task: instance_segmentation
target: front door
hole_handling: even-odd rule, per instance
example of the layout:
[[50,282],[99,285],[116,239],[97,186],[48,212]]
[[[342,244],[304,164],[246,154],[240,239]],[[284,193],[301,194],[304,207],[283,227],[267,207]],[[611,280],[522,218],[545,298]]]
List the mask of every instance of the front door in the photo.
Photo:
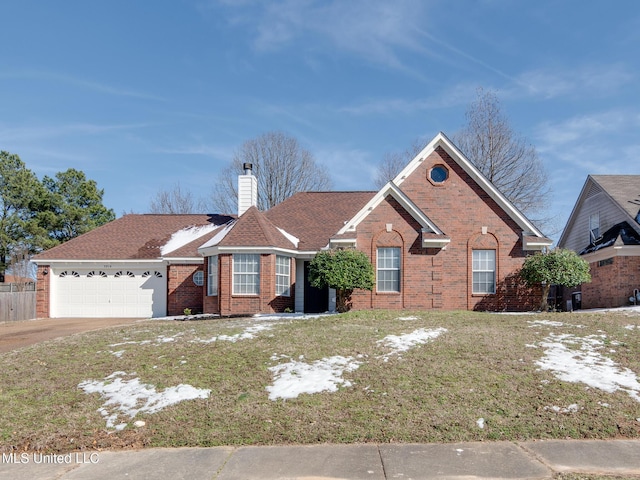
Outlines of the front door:
[[328,311],[329,299],[329,292],[328,287],[320,289],[311,286],[308,279],[309,267],[310,262],[306,261],[304,263],[304,313],[322,313]]

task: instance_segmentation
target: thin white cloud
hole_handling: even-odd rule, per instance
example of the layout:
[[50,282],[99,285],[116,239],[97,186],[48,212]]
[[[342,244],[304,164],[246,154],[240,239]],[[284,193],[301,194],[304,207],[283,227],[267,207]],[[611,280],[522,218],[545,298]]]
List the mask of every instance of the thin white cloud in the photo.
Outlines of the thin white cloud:
[[564,225],[588,174],[640,174],[637,159],[640,153],[640,141],[636,134],[640,125],[640,115],[632,111],[624,109],[614,109],[608,111],[575,116],[556,122],[546,122],[535,128],[533,138],[539,155],[543,160],[551,173],[550,180],[554,194],[553,206],[558,215],[558,224]]
[[640,124],[640,117],[637,113],[626,110],[617,109],[593,114],[572,117],[560,122],[545,122],[537,128],[536,137],[540,139],[538,149],[542,151],[547,150],[556,150],[575,143],[580,145],[597,144],[606,144],[605,134],[621,132],[625,130],[637,128]]
[[600,64],[574,67],[565,66],[560,68],[544,68],[521,73],[517,78],[518,84],[525,87],[524,91],[527,95],[549,99],[564,96],[577,97],[587,95],[606,96],[616,92],[622,87],[636,82],[636,75],[628,70],[625,65],[605,65]]
[[70,136],[87,135],[98,135],[114,131],[133,130],[144,128],[150,125],[144,123],[136,124],[122,124],[102,125],[87,123],[74,123],[76,124],[56,125],[47,125],[24,127],[12,127],[0,126],[0,140],[4,142],[11,142],[37,140]]
[[[315,157],[318,163],[327,167],[330,172],[340,175],[338,179],[334,179],[335,184],[338,185],[340,190],[374,190],[374,180],[379,159],[372,160],[369,153],[361,150],[336,147],[319,146],[313,149]],[[347,175],[340,174],[345,170],[345,165],[349,165],[349,171],[354,173]]]
[[172,147],[162,147],[154,148],[154,151],[158,153],[171,155],[175,154],[184,155],[192,155],[212,157],[226,159],[231,159],[233,152],[232,148],[201,144],[195,144],[193,145],[187,145]]
[[52,72],[32,70],[22,70],[18,71],[6,71],[0,73],[0,78],[41,80],[47,82],[57,82],[71,85],[85,89],[116,96],[132,97],[136,98],[159,101],[166,101],[161,97],[147,93],[110,85],[90,80],[75,77],[68,75]]
[[439,95],[420,99],[400,98],[390,98],[372,99],[350,105],[341,107],[338,111],[355,115],[367,115],[410,114],[437,109],[456,107],[463,105],[467,105],[476,95],[476,90],[478,86],[465,83],[456,85],[438,94]]
[[[244,17],[232,16],[229,21],[234,27],[243,26],[255,31],[253,46],[260,51],[274,51],[294,43],[301,44],[300,40],[303,36],[312,35],[325,40],[332,46],[344,52],[350,52],[370,61],[395,68],[404,68],[398,52],[405,50],[416,52],[428,53],[415,31],[418,22],[424,20],[427,3],[417,0],[402,0],[391,3],[382,1],[362,0],[347,2],[336,1],[324,2],[309,0],[282,0],[277,2],[269,2],[259,11],[243,10]],[[246,2],[234,3],[224,2],[225,5],[238,9],[250,5]],[[231,15],[238,14],[235,10]]]

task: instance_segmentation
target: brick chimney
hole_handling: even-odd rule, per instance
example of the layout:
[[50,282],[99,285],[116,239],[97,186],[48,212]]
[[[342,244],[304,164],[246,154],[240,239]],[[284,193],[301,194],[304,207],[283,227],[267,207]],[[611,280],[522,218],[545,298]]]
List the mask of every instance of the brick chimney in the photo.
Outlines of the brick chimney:
[[252,206],[257,206],[257,180],[252,171],[252,163],[243,163],[244,174],[238,176],[238,216],[240,216]]

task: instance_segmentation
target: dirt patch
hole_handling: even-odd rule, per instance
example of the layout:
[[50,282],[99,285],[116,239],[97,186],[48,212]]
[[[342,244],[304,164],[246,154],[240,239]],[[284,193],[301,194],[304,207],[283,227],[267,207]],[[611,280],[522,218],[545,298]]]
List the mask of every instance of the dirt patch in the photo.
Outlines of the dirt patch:
[[147,321],[147,319],[133,318],[57,318],[55,319],[41,319],[24,321],[0,323],[0,353],[35,344],[43,341],[89,331]]

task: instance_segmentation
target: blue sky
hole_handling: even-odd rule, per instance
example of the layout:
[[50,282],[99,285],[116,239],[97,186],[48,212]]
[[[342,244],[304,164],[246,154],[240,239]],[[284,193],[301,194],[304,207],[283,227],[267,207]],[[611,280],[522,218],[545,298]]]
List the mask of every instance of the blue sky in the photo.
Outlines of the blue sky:
[[551,210],[561,231],[588,174],[640,174],[640,2],[633,0],[602,1],[566,0],[493,0],[459,1],[444,0],[348,1],[158,0],[153,2],[113,0],[107,2],[24,0],[0,4],[0,149],[17,154],[40,177],[76,167],[105,190],[104,203],[118,214],[147,212],[151,198],[161,189],[171,189],[177,182],[196,197],[207,197],[217,176],[243,142],[268,131],[281,130],[295,137],[330,169],[336,190],[373,189],[374,172],[384,153],[402,151],[420,137],[425,144],[441,130],[450,136],[464,125],[464,113],[479,87],[496,92],[514,130],[535,146],[548,171],[553,192]]

